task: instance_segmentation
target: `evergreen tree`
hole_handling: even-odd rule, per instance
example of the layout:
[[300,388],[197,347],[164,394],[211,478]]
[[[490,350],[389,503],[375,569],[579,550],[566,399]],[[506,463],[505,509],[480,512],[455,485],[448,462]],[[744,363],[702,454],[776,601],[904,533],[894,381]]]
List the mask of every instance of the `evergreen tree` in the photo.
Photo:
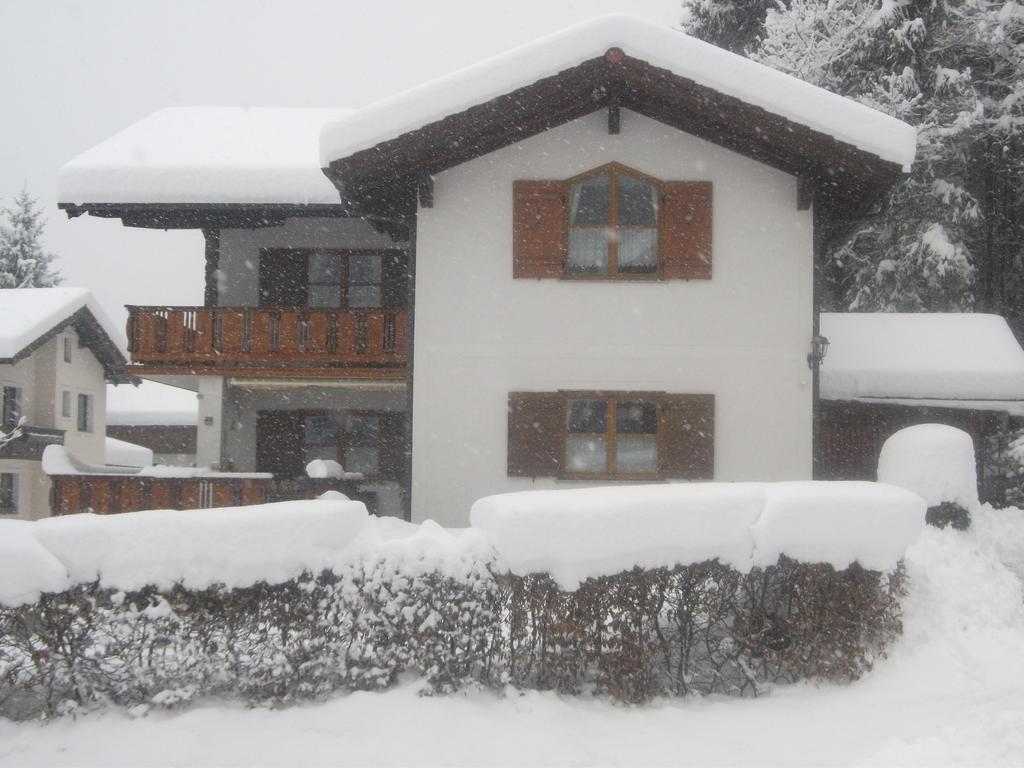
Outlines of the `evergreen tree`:
[[767,12],[778,4],[775,0],[683,0],[684,22],[688,34],[733,52],[746,55],[754,50],[762,34]]
[[[1006,314],[1020,330],[1024,325],[1021,230],[1024,187],[1019,140],[1024,91],[1024,11],[1017,3],[980,0],[792,0],[767,9],[748,55],[754,59],[914,124],[918,131],[918,158],[910,178],[889,193],[878,215],[865,219],[831,252],[828,273],[832,309],[919,311],[965,310],[973,306]],[[688,31],[702,36],[715,29],[696,13]]]
[[45,225],[36,201],[24,189],[14,200],[12,206],[4,209],[3,214],[7,224],[0,222],[0,288],[52,287],[61,281],[59,274],[50,270],[54,255],[43,249],[42,236]]

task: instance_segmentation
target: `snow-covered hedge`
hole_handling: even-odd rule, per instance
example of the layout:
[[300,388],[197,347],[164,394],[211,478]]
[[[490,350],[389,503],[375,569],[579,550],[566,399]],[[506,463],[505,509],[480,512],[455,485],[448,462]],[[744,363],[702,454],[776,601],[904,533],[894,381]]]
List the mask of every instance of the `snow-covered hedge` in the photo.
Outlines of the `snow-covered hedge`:
[[880,452],[878,468],[878,482],[899,486],[918,494],[928,504],[927,521],[940,527],[950,524],[957,529],[969,526],[970,514],[980,507],[974,446],[971,436],[962,430],[943,424],[921,424],[899,430],[887,439]]
[[191,512],[156,511],[108,516],[81,515],[32,523],[0,521],[0,714],[17,717],[62,711],[105,700],[125,705],[171,706],[212,694],[258,702],[294,701],[337,691],[388,687],[406,672],[424,677],[433,691],[450,691],[470,683],[497,687],[512,684],[574,692],[593,690],[634,702],[656,694],[700,692],[755,693],[774,682],[806,678],[851,679],[862,673],[898,629],[899,555],[924,516],[923,501],[898,489],[831,484],[654,487],[514,495],[482,501],[472,513],[476,528],[457,530],[370,517],[360,503],[339,499]]

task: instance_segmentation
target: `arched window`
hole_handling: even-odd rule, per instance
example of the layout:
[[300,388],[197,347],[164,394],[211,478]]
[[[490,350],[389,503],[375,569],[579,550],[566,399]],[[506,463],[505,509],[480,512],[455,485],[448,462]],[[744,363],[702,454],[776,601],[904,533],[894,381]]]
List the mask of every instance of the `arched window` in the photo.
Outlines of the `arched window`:
[[558,181],[515,181],[513,187],[513,276],[517,278],[627,279],[711,279],[712,185],[706,181],[661,181],[614,162],[569,179]]
[[577,275],[609,275],[654,274],[658,271],[658,229],[659,185],[653,180],[614,164],[604,170],[570,183],[568,196],[569,235],[567,265],[567,273]]

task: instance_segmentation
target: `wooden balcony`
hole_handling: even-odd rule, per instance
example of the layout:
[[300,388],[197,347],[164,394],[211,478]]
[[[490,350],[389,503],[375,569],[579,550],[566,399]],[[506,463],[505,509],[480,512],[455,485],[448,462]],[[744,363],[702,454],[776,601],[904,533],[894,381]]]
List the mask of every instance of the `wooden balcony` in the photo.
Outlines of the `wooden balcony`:
[[256,377],[267,376],[404,378],[407,361],[407,314],[406,310],[379,309],[129,306],[127,333],[132,364],[128,370],[139,374],[206,374]]

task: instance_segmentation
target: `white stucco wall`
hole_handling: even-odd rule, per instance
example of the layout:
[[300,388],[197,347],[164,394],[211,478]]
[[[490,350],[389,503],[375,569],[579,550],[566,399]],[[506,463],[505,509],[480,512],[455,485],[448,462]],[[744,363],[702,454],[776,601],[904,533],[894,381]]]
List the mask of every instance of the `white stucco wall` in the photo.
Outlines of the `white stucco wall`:
[[259,253],[263,248],[367,248],[396,249],[404,247],[404,243],[396,243],[390,236],[376,232],[370,224],[358,219],[320,218],[292,218],[282,226],[254,229],[223,229],[220,236],[219,287],[218,302],[220,306],[258,306]]
[[[608,135],[605,112],[598,112],[440,174],[434,179],[434,208],[420,210],[417,232],[413,449],[413,521],[431,518],[448,525],[466,525],[471,502],[484,495],[511,490],[560,486],[556,480],[508,479],[506,472],[507,394],[513,390],[553,391],[561,389],[660,390],[676,393],[713,393],[716,398],[715,468],[717,480],[809,478],[811,474],[812,388],[806,357],[812,326],[812,212],[798,211],[795,178],[636,114],[623,111],[621,135]],[[564,179],[614,160],[664,180],[711,180],[714,189],[713,274],[712,280],[627,283],[512,279],[512,184],[515,179]]]

